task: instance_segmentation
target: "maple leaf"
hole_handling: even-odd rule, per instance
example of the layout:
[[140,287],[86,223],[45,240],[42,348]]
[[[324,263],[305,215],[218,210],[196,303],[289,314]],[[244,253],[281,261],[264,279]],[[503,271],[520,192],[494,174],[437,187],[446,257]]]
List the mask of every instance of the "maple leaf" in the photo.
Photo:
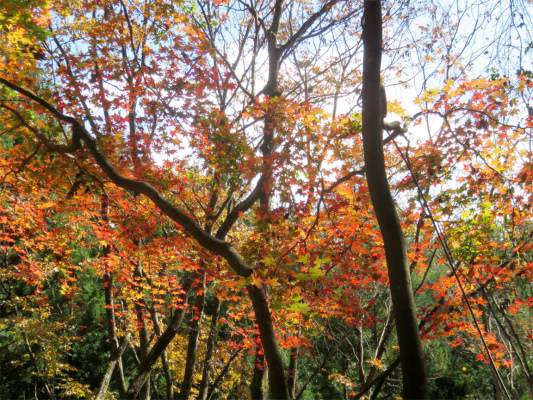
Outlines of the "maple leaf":
[[270,256],[268,256],[260,260],[265,266],[269,266],[274,264],[275,262],[275,260]]
[[282,285],[278,282],[278,278],[269,278],[265,280],[262,282],[272,287],[276,287]]
[[253,275],[252,276],[250,282],[251,285],[256,285],[259,289],[261,286],[262,280],[261,282],[261,277],[255,274]]

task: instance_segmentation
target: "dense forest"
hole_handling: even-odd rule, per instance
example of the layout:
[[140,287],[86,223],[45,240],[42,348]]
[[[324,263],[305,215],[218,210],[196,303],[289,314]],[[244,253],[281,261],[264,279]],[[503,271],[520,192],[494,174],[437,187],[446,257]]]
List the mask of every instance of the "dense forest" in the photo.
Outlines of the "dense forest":
[[9,399],[369,399],[533,399],[533,37],[533,6],[530,0],[383,0],[4,0],[0,2],[0,399]]

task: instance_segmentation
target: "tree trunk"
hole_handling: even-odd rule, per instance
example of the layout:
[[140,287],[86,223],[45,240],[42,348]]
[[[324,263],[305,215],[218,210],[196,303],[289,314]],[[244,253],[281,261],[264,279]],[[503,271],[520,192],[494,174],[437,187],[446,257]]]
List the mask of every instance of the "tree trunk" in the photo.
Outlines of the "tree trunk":
[[[126,400],[135,399],[147,379],[149,378],[151,369],[171,341],[174,339],[183,320],[186,308],[182,306],[182,308],[176,309],[167,327],[163,333],[154,344],[145,358],[141,363],[139,367],[139,373],[130,384],[125,396]],[[184,305],[187,301],[192,287],[192,281],[196,278],[193,276],[188,278],[183,287],[183,293],[181,296],[181,300],[178,304]]]
[[122,355],[128,344],[130,337],[128,333],[124,338],[122,343],[117,349],[113,351],[111,356],[105,373],[99,388],[97,395],[95,396],[95,400],[105,400],[108,386],[111,380],[112,375],[116,368],[117,363],[121,358]]
[[399,346],[402,371],[404,399],[428,399],[427,376],[424,355],[420,338],[405,245],[405,241],[388,183],[385,167],[382,137],[382,122],[379,97],[382,44],[382,26],[381,3],[377,1],[365,0],[364,5],[363,40],[364,44],[363,89],[362,97],[363,105],[363,132],[364,154],[368,186],[373,206],[383,238]]
[[[167,354],[165,349],[161,355],[161,360],[164,374],[165,378],[166,388],[166,400],[173,400],[174,396],[173,383],[172,376],[169,367],[168,359]],[[162,334],[156,309],[152,305],[151,310],[151,314],[155,333],[159,338]]]
[[204,361],[202,378],[198,395],[197,400],[206,400],[208,391],[210,375],[211,371],[211,361],[213,354],[217,333],[217,326],[221,303],[219,299],[215,297],[215,303],[214,310],[211,321],[211,329],[207,344],[205,360]]
[[[107,270],[104,275],[104,290],[106,309],[106,323],[108,334],[108,338],[111,349],[110,354],[113,358],[119,347],[116,331],[116,324],[114,308],[113,284],[113,273]],[[120,398],[123,399],[125,395],[126,389],[121,356],[119,356],[114,364],[115,380]],[[109,222],[107,197],[103,196],[101,204],[101,216],[103,223],[107,225]],[[111,246],[107,244],[103,246],[103,254],[104,260],[111,254]]]
[[[269,371],[268,376],[271,394],[274,399],[290,400],[289,393],[282,360],[275,335],[272,320],[265,293],[261,288],[250,284],[247,289],[252,302]],[[270,99],[280,95],[278,84],[281,52],[277,44],[277,40],[283,5],[283,0],[276,0],[272,23],[266,34],[268,46],[268,53],[269,71],[268,80],[263,91]],[[262,175],[265,179],[265,185],[260,197],[261,212],[267,213],[270,211],[272,170],[272,156],[274,151],[275,117],[271,110],[265,119],[263,130],[263,142],[260,148],[262,155]]]
[[295,398],[295,393],[297,377],[297,370],[299,351],[299,347],[291,348],[288,377],[288,384],[289,394],[292,400]]
[[180,400],[189,400],[191,388],[193,383],[194,373],[196,362],[197,351],[200,326],[200,321],[202,317],[205,301],[205,292],[206,288],[205,281],[205,271],[201,278],[202,282],[199,288],[203,293],[198,294],[195,304],[196,310],[193,310],[193,316],[189,333],[187,352],[184,376],[182,382],[179,395],[176,398]]
[[[137,301],[136,301],[134,306],[136,314],[139,332],[140,352],[140,362],[143,363],[149,351],[149,345],[150,339],[144,316],[146,311],[144,306]],[[150,400],[150,377],[149,373],[142,388],[141,395],[141,400]],[[136,280],[140,286],[143,274],[142,269],[142,264],[139,259],[134,274]],[[138,241],[135,245],[139,245]]]
[[290,400],[288,389],[287,382],[285,378],[284,369],[282,360],[274,330],[270,312],[265,295],[263,290],[254,285],[248,285],[247,290],[253,306],[267,363],[269,372],[268,377],[271,394],[274,399]]
[[241,352],[243,348],[241,346],[230,358],[227,362],[223,369],[217,377],[208,392],[207,396],[207,400],[211,400],[212,397],[215,391],[218,387],[228,372],[230,368],[230,367],[233,362]]
[[250,385],[250,392],[252,400],[266,400],[266,394],[263,386],[266,370],[265,360],[264,353],[262,348],[261,343],[258,337],[256,337],[256,350],[254,363],[254,367],[252,379]]

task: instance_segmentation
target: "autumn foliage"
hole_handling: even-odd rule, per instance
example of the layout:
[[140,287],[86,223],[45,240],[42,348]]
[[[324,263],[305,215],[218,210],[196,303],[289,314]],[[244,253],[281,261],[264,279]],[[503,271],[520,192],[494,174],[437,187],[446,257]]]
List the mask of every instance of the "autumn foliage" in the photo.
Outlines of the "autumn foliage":
[[[363,1],[322,1],[45,1],[23,2],[7,0],[0,4],[0,341],[0,397],[49,398],[287,398],[394,398],[402,395],[400,356],[384,243],[367,180],[363,135]],[[504,69],[495,58],[478,67],[452,35],[460,20],[420,2],[383,2],[383,58],[381,78],[389,89],[389,120],[402,121],[384,130],[382,143],[388,182],[405,241],[407,262],[419,331],[425,356],[430,398],[460,398],[478,395],[512,399],[533,396],[533,289],[533,166],[531,144],[533,73],[525,67]],[[398,87],[409,101],[393,96]]]

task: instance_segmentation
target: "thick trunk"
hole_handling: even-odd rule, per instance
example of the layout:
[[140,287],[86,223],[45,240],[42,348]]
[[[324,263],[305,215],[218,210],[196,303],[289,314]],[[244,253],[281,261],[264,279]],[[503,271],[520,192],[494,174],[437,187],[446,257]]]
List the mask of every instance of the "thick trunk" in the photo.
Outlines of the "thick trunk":
[[[289,393],[282,360],[275,335],[271,316],[264,290],[250,284],[247,289],[252,302],[268,367],[268,377],[271,394],[274,399],[290,400]],[[277,39],[283,8],[283,0],[276,0],[274,8],[272,23],[266,34],[268,46],[269,71],[268,80],[263,92],[270,98],[281,95],[278,88],[280,61],[282,53],[278,47]],[[274,149],[273,145],[275,133],[275,122],[274,112],[270,111],[265,120],[263,131],[263,142],[260,148],[262,155],[262,175],[265,180],[264,189],[260,196],[261,211],[266,213],[270,212],[271,192],[271,184],[273,173],[272,166]]]
[[383,238],[398,339],[400,350],[403,384],[403,399],[428,399],[427,376],[424,355],[420,338],[404,238],[387,179],[385,167],[382,137],[382,122],[379,97],[382,44],[382,19],[380,2],[367,0],[364,5],[363,39],[364,45],[363,84],[363,135],[365,163],[367,172],[367,180],[373,206]]

